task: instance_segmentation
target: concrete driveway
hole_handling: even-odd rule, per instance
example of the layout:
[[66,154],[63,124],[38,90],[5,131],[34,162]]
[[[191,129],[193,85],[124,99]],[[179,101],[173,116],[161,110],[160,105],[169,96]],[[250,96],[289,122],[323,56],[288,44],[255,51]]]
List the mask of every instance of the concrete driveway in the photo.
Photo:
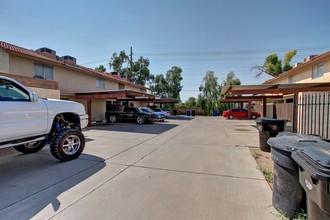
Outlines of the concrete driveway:
[[84,132],[87,141],[84,153],[80,158],[69,162],[59,162],[50,155],[48,147],[33,155],[12,154],[0,158],[0,198],[0,219],[89,219],[140,220],[213,219],[276,219],[277,212],[272,206],[271,199],[272,191],[265,180],[247,146],[258,146],[258,133],[253,120],[227,120],[220,117],[197,117],[193,119],[182,117],[160,123],[141,125],[125,123],[97,126]]

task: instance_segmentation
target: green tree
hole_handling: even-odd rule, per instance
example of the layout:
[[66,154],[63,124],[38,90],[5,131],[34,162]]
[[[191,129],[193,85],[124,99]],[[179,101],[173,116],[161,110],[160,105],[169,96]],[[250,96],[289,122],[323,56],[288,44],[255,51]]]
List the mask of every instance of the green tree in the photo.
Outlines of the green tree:
[[154,77],[150,86],[149,86],[152,92],[156,95],[161,98],[169,98],[180,99],[180,93],[183,87],[181,84],[181,82],[183,79],[182,75],[181,77],[182,70],[180,67],[174,66],[169,70],[168,70],[165,76],[163,74],[159,74]]
[[222,86],[233,85],[241,85],[241,83],[240,79],[239,79],[236,77],[234,72],[232,71],[228,73],[225,80],[223,80]]
[[201,107],[203,110],[205,108],[206,102],[206,101],[201,93],[200,94],[199,93],[196,101],[196,105],[197,107]]
[[149,59],[142,56],[140,56],[138,60],[136,62],[132,62],[132,71],[131,71],[129,66],[126,72],[128,80],[137,84],[144,85],[146,85],[147,82],[153,78],[153,77],[150,73],[149,67],[150,63]]
[[261,77],[259,76],[263,73],[265,73],[271,76],[275,77],[282,73],[291,69],[292,69],[292,65],[291,67],[290,63],[292,59],[296,54],[297,51],[296,50],[292,50],[292,51],[287,52],[284,57],[284,63],[282,66],[283,61],[279,58],[277,54],[272,54],[267,57],[266,58],[263,65],[261,66],[255,65],[257,66],[252,67],[252,70],[256,70],[258,72],[256,75],[256,77]]
[[114,52],[110,60],[109,65],[110,69],[111,69],[116,72],[117,72],[122,76],[126,77],[125,67],[122,66],[125,64],[127,65],[128,60],[129,62],[129,58],[126,54],[125,50],[121,50],[119,54],[115,53]]
[[213,71],[207,71],[207,72],[202,81],[202,83],[199,88],[199,90],[201,93],[200,101],[202,105],[203,106],[201,106],[203,110],[205,115],[211,115],[213,114],[213,110],[218,109],[220,102],[219,103],[220,93],[220,88],[218,83],[218,79]]
[[293,68],[292,67],[290,64],[291,61],[294,56],[295,56],[297,52],[296,50],[293,50],[285,54],[284,61],[283,72],[287,71]]
[[195,97],[189,97],[187,101],[185,102],[185,106],[189,108],[192,108],[197,106],[197,101]]
[[100,66],[95,68],[96,71],[104,73],[106,72],[106,68],[102,65],[100,65]]
[[183,87],[181,84],[181,82],[183,79],[182,75],[181,77],[182,70],[180,67],[174,66],[169,70],[167,71],[166,76],[166,80],[168,84],[168,88],[169,98],[179,99],[180,101],[180,93]]
[[149,87],[153,93],[155,95],[161,98],[168,98],[168,86],[169,86],[163,74],[159,74],[155,76],[154,79]]
[[137,61],[133,62],[133,60],[130,60],[129,57],[123,49],[119,54],[115,53],[113,54],[109,63],[110,68],[117,72],[123,77],[127,78],[130,81],[137,84],[144,85],[150,80],[154,78],[153,77],[150,73],[149,67],[150,63],[149,59],[142,56],[139,57]]
[[[241,85],[241,80],[236,77],[234,72],[232,71],[228,73],[225,80],[223,80],[223,81],[219,88],[220,92],[221,92],[221,91],[224,86],[235,85]],[[230,106],[227,102],[227,104],[220,103],[219,110],[220,114],[223,110],[230,108]],[[223,97],[222,93],[221,95],[220,93],[220,97]]]

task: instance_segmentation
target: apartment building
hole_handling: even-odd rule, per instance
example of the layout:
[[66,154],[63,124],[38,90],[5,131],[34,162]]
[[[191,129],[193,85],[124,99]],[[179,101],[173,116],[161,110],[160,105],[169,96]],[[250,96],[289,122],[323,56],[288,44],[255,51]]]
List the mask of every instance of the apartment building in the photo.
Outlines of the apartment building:
[[307,83],[330,82],[330,51],[319,55],[311,55],[305,58],[303,62],[294,64],[292,69],[283,73],[278,76],[274,78],[264,82],[263,84],[284,84]]
[[132,104],[137,106],[142,105],[142,100],[154,100],[155,96],[150,94],[146,87],[130,82],[126,79],[121,77],[116,73],[102,73],[86,67],[77,64],[77,59],[71,55],[58,56],[55,50],[45,47],[34,50],[28,49],[8,43],[0,41],[0,74],[11,77],[26,85],[43,97],[46,98],[55,98],[76,101],[84,104],[91,121],[105,121],[104,114],[106,110],[120,107],[120,106]]

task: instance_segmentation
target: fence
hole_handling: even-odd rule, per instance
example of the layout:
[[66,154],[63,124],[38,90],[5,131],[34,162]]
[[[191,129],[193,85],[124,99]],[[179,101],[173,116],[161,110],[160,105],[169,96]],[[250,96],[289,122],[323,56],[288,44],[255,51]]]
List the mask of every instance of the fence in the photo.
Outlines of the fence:
[[293,123],[293,113],[294,107],[293,103],[279,103],[275,105],[276,107],[276,115],[278,119],[283,119],[289,122]]
[[330,115],[329,117],[330,109],[330,92],[302,92],[304,93],[299,93],[298,98],[298,113],[297,117],[298,117],[297,123],[298,133],[307,134],[312,134],[321,136],[326,138],[330,138]]

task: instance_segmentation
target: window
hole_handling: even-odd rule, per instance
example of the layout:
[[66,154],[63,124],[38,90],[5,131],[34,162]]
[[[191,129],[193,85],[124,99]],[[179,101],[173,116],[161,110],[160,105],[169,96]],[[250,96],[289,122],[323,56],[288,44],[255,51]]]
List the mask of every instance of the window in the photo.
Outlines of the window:
[[99,78],[97,78],[96,83],[96,87],[99,88],[103,88],[104,90],[105,86],[105,79]]
[[28,93],[15,84],[14,84],[11,82],[5,80],[1,80],[0,78],[0,101],[30,101],[30,98]]
[[288,79],[288,83],[293,84],[296,82],[295,77],[293,76],[289,76]]
[[35,73],[34,77],[36,78],[40,78],[44,79],[53,80],[53,68],[54,67],[43,64],[39,63],[35,63],[34,68]]
[[121,83],[117,84],[120,86],[118,86],[119,90],[124,90],[125,89],[125,85]]
[[312,67],[312,79],[319,78],[317,77],[322,77],[324,73],[324,70],[323,63],[315,65]]

